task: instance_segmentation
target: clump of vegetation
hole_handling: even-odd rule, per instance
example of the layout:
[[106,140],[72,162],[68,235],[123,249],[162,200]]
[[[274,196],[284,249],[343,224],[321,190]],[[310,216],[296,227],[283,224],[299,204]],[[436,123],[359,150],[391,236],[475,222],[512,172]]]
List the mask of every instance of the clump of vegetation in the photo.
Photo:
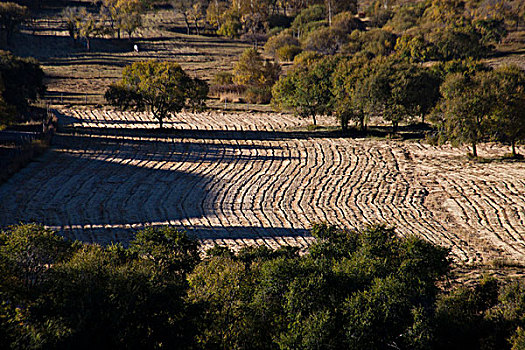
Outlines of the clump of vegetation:
[[27,7],[18,4],[14,2],[2,2],[0,5],[0,40],[2,40],[7,44],[11,44],[13,35],[18,29],[21,23],[29,17],[29,13]]
[[248,102],[253,103],[269,103],[271,99],[271,88],[280,75],[280,65],[264,59],[256,49],[250,48],[244,51],[235,65],[233,73],[233,83],[246,87],[245,97]]
[[338,60],[329,56],[306,64],[295,63],[294,68],[287,75],[280,78],[273,88],[273,104],[277,107],[283,109],[291,109],[299,116],[305,118],[312,118],[313,125],[317,124],[317,116],[330,113],[334,101],[331,89],[331,82],[330,78]]
[[477,143],[489,139],[491,135],[495,135],[500,140],[511,144],[512,154],[516,156],[515,144],[519,140],[525,140],[525,99],[522,94],[525,89],[525,72],[518,67],[510,66],[505,66],[492,71],[481,71],[471,74],[467,72],[450,74],[441,87],[443,98],[435,112],[437,122],[441,124],[446,135],[452,141],[469,143],[472,147],[472,155],[477,158]]
[[235,253],[224,247],[214,247],[200,257],[198,243],[183,232],[167,227],[150,227],[138,232],[127,248],[120,245],[100,246],[68,241],[51,231],[35,224],[13,226],[0,234],[0,338],[7,347],[36,348],[146,347],[169,346],[184,348],[251,348],[367,348],[382,349],[387,347],[437,349],[447,346],[452,349],[473,348],[513,349],[523,343],[522,323],[525,291],[522,283],[517,281],[502,285],[492,279],[483,280],[472,287],[462,287],[445,292],[437,286],[450,272],[449,251],[414,236],[399,238],[391,227],[371,226],[359,231],[343,230],[324,224],[314,225],[312,233],[316,240],[305,254],[299,255],[297,249],[288,247],[272,250],[265,247],[249,247]]
[[18,121],[30,118],[29,109],[31,103],[44,94],[45,90],[44,79],[44,73],[40,66],[39,62],[31,58],[22,58],[15,56],[8,52],[4,51],[0,51],[0,125],[6,125]]

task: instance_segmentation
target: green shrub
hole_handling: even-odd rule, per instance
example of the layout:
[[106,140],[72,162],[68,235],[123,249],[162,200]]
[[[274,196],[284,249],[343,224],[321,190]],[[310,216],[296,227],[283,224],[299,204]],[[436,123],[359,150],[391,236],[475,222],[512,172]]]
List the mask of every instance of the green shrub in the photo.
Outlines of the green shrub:
[[296,56],[300,53],[302,52],[302,50],[299,46],[293,45],[285,45],[277,50],[276,55],[279,61],[293,61]]
[[269,38],[264,47],[265,52],[270,55],[277,57],[276,52],[281,48],[285,46],[291,46],[289,45],[299,46],[300,44],[298,39],[294,38],[291,34],[289,30],[285,30],[276,35]]

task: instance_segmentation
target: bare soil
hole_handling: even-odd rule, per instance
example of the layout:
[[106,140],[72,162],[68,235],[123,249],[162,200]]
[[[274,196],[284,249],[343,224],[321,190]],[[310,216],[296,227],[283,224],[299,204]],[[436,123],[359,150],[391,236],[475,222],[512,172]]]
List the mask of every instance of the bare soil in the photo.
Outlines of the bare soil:
[[67,237],[93,242],[129,241],[133,231],[146,225],[172,225],[188,229],[207,245],[222,244],[237,248],[252,244],[272,246],[292,245],[306,248],[311,241],[308,230],[313,223],[323,221],[350,228],[372,223],[395,225],[398,233],[404,236],[414,234],[450,248],[456,261],[467,265],[492,264],[525,265],[525,163],[498,160],[509,148],[494,144],[481,144],[480,155],[494,160],[486,163],[471,162],[466,157],[467,148],[435,147],[421,142],[393,141],[331,137],[320,133],[296,131],[308,122],[284,114],[210,112],[199,114],[183,113],[166,126],[175,130],[156,131],[157,123],[145,113],[127,113],[99,110],[62,110],[62,129],[50,151],[0,186],[0,226],[30,221],[41,222],[60,231]]

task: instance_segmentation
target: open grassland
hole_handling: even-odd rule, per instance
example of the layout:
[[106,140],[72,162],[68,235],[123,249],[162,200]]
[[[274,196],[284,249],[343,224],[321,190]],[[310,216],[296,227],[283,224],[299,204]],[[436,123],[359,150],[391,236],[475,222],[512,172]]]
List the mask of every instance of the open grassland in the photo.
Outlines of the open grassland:
[[[236,40],[213,36],[186,35],[183,21],[170,9],[163,9],[148,13],[144,16],[143,27],[136,32],[130,41],[124,33],[122,39],[107,37],[97,37],[92,40],[90,53],[82,42],[75,46],[68,34],[65,22],[61,16],[59,10],[48,9],[42,12],[29,28],[23,30],[16,38],[16,44],[12,49],[18,55],[35,57],[39,59],[46,74],[48,88],[47,99],[53,104],[104,104],[103,94],[110,84],[120,78],[123,67],[137,61],[152,59],[176,61],[193,76],[209,79],[218,71],[231,70],[236,59],[249,44]],[[140,48],[138,53],[133,50],[135,43]]]
[[[470,264],[483,264],[497,260],[525,264],[525,163],[495,161],[480,163],[466,161],[466,148],[436,147],[421,143],[332,137],[318,133],[294,131],[307,122],[280,114],[242,114],[211,112],[199,114],[181,114],[168,127],[179,130],[166,133],[151,130],[158,125],[144,113],[125,113],[97,110],[63,110],[59,119],[63,125],[51,151],[21,171],[0,187],[0,226],[30,221],[41,222],[64,233],[67,237],[96,242],[128,241],[133,230],[148,225],[165,225],[184,226],[209,245],[215,243],[238,247],[250,244],[307,246],[311,240],[306,230],[315,222],[325,221],[345,227],[359,227],[367,223],[385,222],[396,226],[400,235],[418,234],[430,241],[450,247],[456,260]],[[509,150],[494,144],[483,144],[480,150],[480,156],[495,159]]]

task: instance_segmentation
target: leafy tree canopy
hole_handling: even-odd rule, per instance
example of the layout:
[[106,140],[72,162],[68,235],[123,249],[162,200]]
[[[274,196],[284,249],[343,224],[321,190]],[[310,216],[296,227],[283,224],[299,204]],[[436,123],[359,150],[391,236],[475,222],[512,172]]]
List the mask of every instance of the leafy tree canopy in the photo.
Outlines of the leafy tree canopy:
[[137,62],[125,68],[122,74],[122,79],[108,88],[105,95],[107,102],[123,109],[132,108],[139,110],[149,110],[158,121],[161,129],[165,119],[187,107],[203,107],[208,90],[206,82],[191,78],[176,62],[164,62],[152,60],[148,61]]

